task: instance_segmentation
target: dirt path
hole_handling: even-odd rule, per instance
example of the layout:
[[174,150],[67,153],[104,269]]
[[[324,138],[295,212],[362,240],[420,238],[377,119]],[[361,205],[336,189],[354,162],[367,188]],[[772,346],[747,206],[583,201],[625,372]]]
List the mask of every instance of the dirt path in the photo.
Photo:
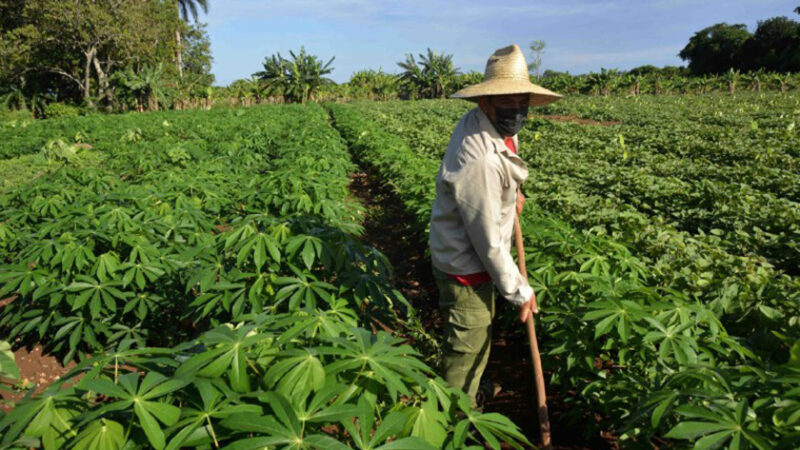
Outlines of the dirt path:
[[[366,208],[364,241],[384,253],[397,271],[394,283],[418,311],[426,330],[438,337],[441,330],[441,318],[436,307],[437,291],[431,272],[429,258],[425,256],[425,237],[411,227],[412,218],[400,201],[372,170],[368,165],[358,161],[361,171],[351,175],[351,192]],[[484,377],[499,386],[501,392],[486,402],[484,411],[501,413],[512,419],[534,443],[538,441],[538,419],[536,413],[530,357],[525,335],[505,332],[500,326],[495,332],[489,362]],[[572,427],[562,426],[559,421],[565,408],[559,399],[548,396],[553,439],[556,449],[606,449],[614,447],[599,437],[588,442]],[[498,307],[506,307],[499,298]]]

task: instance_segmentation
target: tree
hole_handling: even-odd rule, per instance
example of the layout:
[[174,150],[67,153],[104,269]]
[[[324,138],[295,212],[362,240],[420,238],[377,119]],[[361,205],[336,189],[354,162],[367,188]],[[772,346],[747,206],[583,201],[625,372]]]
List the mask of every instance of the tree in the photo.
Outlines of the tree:
[[459,68],[454,67],[451,55],[434,51],[428,48],[426,54],[419,54],[419,65],[412,54],[406,54],[406,60],[397,65],[403,69],[400,79],[406,86],[411,98],[420,95],[425,98],[445,98],[455,85],[457,76],[461,73]]
[[189,73],[194,75],[200,79],[200,83],[205,87],[214,84],[215,78],[211,71],[213,59],[211,52],[210,40],[206,28],[206,24],[196,24],[190,26],[187,33],[183,37],[183,48],[182,67],[184,74]]
[[724,75],[723,80],[727,83],[728,89],[729,94],[735,94],[736,87],[741,75],[739,70],[735,70],[731,67]]
[[725,23],[719,23],[696,32],[679,54],[682,59],[689,61],[689,68],[693,74],[718,74],[723,73],[733,68],[740,69],[741,65],[739,58],[740,52],[745,44],[752,36],[744,24],[729,25]]
[[752,70],[764,69],[768,71],[785,72],[795,72],[800,71],[800,23],[785,17],[775,17],[766,20],[760,21],[753,36],[743,47],[741,59],[745,62],[745,69]]
[[163,64],[159,64],[155,66],[144,66],[137,73],[130,69],[123,71],[117,72],[114,77],[115,81],[119,82],[122,88],[130,93],[135,102],[136,110],[140,112],[146,110],[159,110],[159,104],[164,102],[166,98],[163,77]]
[[278,89],[288,102],[299,102],[304,103],[310,100],[319,87],[326,83],[334,83],[329,78],[323,77],[333,71],[331,64],[335,57],[331,58],[325,65],[322,60],[313,55],[306,53],[305,48],[301,46],[300,52],[296,54],[290,50],[291,60],[283,57],[278,53],[266,58],[263,63],[264,70],[252,75],[265,82],[266,86],[272,89]]
[[6,32],[20,27],[24,25],[24,20],[23,13],[26,0],[0,0],[0,32]]
[[540,70],[542,62],[541,56],[544,52],[544,49],[546,45],[545,41],[541,40],[534,40],[529,44],[529,48],[531,51],[532,60],[528,65],[529,72],[533,72],[536,76],[537,80],[540,79]]
[[591,71],[588,77],[588,87],[592,93],[594,93],[605,96],[608,96],[614,88],[618,85],[621,80],[621,73],[616,69],[609,69],[601,68],[601,72],[597,73]]
[[[185,23],[180,17],[181,13],[188,17],[207,6],[207,0],[188,3],[177,0],[0,0],[0,96],[16,99],[11,104],[21,105],[19,95],[25,96],[27,105],[35,98],[78,103],[110,109],[126,105],[128,99],[116,97],[131,93],[114,75],[120,72],[142,76],[164,63],[160,78],[167,94],[179,94],[180,100],[166,103],[181,106],[186,97],[201,96],[212,83],[210,43],[203,25]],[[180,68],[174,65],[177,52],[175,36],[176,29],[182,34]],[[179,72],[191,76],[181,78]]]
[[458,90],[468,86],[480,83],[484,80],[484,75],[482,72],[474,71],[469,71],[469,72],[457,75],[453,87],[454,90]]
[[45,93],[59,100],[82,101],[90,105],[100,103],[110,106],[114,100],[114,93],[110,81],[114,71],[156,64],[163,58],[173,53],[170,36],[173,25],[171,16],[165,14],[173,7],[157,0],[131,2],[115,0],[24,0],[22,11],[12,23],[18,27],[3,34],[0,52],[11,55],[11,64],[0,69],[0,89],[4,89],[2,85],[12,79],[31,93]]
[[377,98],[381,100],[387,100],[396,87],[397,81],[397,77],[391,74],[386,73],[380,69],[377,71],[369,69],[356,72],[353,74],[347,84],[350,91],[356,98],[365,98],[372,99]]
[[561,72],[550,70],[549,69],[544,71],[541,81],[543,86],[558,93],[571,94],[579,93],[584,87],[586,77],[574,76],[567,72]]
[[[188,22],[190,14],[196,24],[198,17],[198,8],[202,10],[206,15],[208,12],[208,0],[177,0],[178,6],[179,14],[183,21]],[[178,71],[179,77],[183,77],[183,50],[180,27],[176,27],[175,31],[176,43],[176,66]]]
[[639,66],[628,71],[628,74],[636,76],[642,76],[649,75],[654,73],[659,72],[660,68],[650,64]]

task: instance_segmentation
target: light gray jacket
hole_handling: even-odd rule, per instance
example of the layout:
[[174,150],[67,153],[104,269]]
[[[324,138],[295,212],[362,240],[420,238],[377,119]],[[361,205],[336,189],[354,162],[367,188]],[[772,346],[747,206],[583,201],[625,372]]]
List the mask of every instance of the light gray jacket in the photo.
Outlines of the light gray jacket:
[[[463,275],[487,271],[504,298],[516,305],[522,305],[530,299],[534,291],[520,273],[510,253],[518,188],[528,176],[528,170],[524,161],[509,149],[486,115],[477,106],[462,117],[452,135],[436,179],[436,193],[431,216],[429,241],[433,266],[448,274]],[[515,147],[519,141],[513,136]]]

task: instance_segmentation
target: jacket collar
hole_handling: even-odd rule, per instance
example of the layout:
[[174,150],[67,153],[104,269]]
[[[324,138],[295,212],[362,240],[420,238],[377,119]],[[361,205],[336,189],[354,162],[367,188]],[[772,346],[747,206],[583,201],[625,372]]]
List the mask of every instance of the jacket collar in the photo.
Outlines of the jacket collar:
[[[482,110],[480,107],[475,107],[478,118],[479,124],[482,132],[487,133],[495,147],[495,150],[506,155],[508,157],[518,159],[522,161],[521,157],[517,154],[513,153],[505,144],[505,139],[499,134],[489,118]],[[516,135],[512,137],[517,152],[519,153],[518,136]]]

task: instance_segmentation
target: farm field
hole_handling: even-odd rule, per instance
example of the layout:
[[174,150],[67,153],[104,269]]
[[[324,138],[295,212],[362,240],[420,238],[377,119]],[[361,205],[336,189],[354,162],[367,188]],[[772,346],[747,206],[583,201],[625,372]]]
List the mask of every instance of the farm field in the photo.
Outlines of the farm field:
[[[22,400],[0,419],[0,447],[87,448],[253,448],[267,446],[304,445],[319,448],[376,448],[390,441],[397,448],[461,447],[467,442],[528,442],[506,417],[472,411],[465,396],[450,389],[402,338],[371,329],[378,323],[414,327],[414,315],[388,280],[392,269],[382,255],[359,241],[361,207],[350,197],[348,174],[355,170],[346,147],[321,107],[312,105],[81,118],[30,123],[22,135],[6,128],[1,153],[11,158],[39,153],[47,167],[34,182],[8,186],[0,198],[0,297],[6,298],[0,319],[4,338],[18,345],[38,344],[65,361],[77,360],[77,366],[38,396]],[[106,157],[89,164],[75,159],[89,149]]]
[[[365,169],[401,201],[409,221],[395,226],[424,238],[439,163],[456,122],[473,105],[460,100],[311,104],[79,117],[0,123],[0,168],[10,174],[0,186],[0,273],[0,338],[19,345],[38,345],[76,367],[40,395],[22,400],[0,419],[0,447],[59,448],[253,448],[298,445],[319,448],[457,448],[470,444],[523,446],[536,441],[499,413],[470,411],[467,400],[435,376],[436,334],[418,313],[432,305],[411,304],[398,289],[394,264],[361,234],[365,212],[351,191],[351,174]],[[601,433],[611,433],[620,447],[796,449],[800,443],[800,143],[800,97],[793,93],[618,98],[574,97],[538,110],[520,135],[520,152],[532,170],[523,190],[528,199],[521,218],[528,270],[542,310],[537,322],[549,392],[562,403],[558,426],[590,441]],[[510,308],[503,308],[497,328],[519,329],[518,344],[525,340]],[[423,238],[415,249],[424,254]]]
[[[622,439],[640,443],[642,438],[666,445],[664,438],[688,439],[702,448],[724,445],[763,448],[795,448],[798,442],[798,299],[798,206],[792,194],[798,180],[796,122],[800,115],[796,96],[743,95],[641,99],[575,98],[536,111],[546,117],[533,120],[520,135],[521,155],[530,163],[531,175],[523,190],[530,201],[522,218],[528,270],[544,312],[540,320],[545,369],[552,371],[551,385],[571,404],[575,423],[593,426],[586,412],[602,414],[607,427],[622,432]],[[371,102],[331,106],[337,126],[363,160],[371,161],[417,218],[415,227],[426,229],[437,167],[458,118],[472,106],[464,101]],[[565,120],[546,120],[547,115],[572,116]],[[591,121],[619,122],[592,125]]]

